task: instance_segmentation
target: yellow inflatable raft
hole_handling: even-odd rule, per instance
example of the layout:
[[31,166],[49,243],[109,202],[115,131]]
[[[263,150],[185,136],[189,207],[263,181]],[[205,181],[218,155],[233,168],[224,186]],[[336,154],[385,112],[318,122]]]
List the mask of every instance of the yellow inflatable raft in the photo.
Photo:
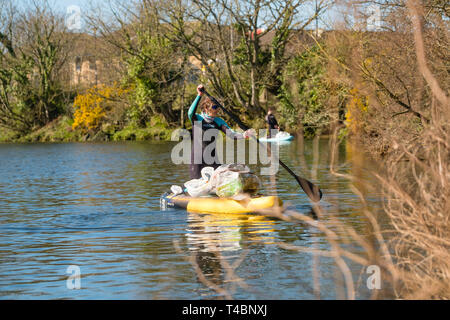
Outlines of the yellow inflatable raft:
[[167,194],[161,195],[161,207],[166,208],[170,207],[186,209],[188,212],[197,213],[235,214],[248,214],[256,211],[273,208],[282,205],[282,201],[276,196],[261,196],[249,198],[245,198],[241,200],[237,200],[232,198],[206,197],[201,197],[195,198],[183,194],[179,195]]

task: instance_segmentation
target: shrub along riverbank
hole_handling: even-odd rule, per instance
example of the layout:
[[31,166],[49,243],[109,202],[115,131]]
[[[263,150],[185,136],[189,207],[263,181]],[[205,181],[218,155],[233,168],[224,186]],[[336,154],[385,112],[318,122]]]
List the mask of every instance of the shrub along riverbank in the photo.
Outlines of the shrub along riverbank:
[[107,124],[103,125],[99,130],[88,132],[81,130],[72,128],[73,120],[66,116],[61,116],[45,126],[23,136],[17,134],[6,130],[0,133],[0,142],[7,143],[53,142],[89,142],[120,141],[125,141],[166,140],[170,140],[171,134],[175,130],[161,125],[160,126],[138,127],[130,125],[122,128]]

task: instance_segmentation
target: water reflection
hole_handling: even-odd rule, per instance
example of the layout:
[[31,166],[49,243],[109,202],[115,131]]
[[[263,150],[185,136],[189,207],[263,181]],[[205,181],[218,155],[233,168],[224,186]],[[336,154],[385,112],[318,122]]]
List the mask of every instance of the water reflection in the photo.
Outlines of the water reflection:
[[202,215],[193,213],[189,213],[187,220],[188,220],[188,226],[186,235],[188,247],[189,250],[193,251],[204,252],[227,251],[235,251],[241,249],[240,241],[241,239],[240,226],[234,222],[237,220],[221,220],[213,215]]
[[[187,248],[192,254],[195,264],[198,268],[197,273],[197,278],[200,283],[205,283],[214,288],[222,296],[229,297],[230,290],[234,291],[238,282],[242,287],[243,285],[240,280],[234,273],[239,266],[235,261],[243,258],[245,253],[245,249],[255,243],[262,245],[267,245],[273,243],[275,236],[275,231],[274,227],[276,223],[263,216],[251,215],[231,214],[227,215],[221,214],[205,214],[189,213],[187,218],[188,224],[186,231]],[[228,288],[231,282],[233,289]],[[198,279],[204,277],[203,282]]]
[[189,213],[187,218],[188,222],[188,226],[186,236],[189,250],[202,252],[225,251],[236,251],[242,249],[241,242],[244,235],[247,241],[256,242],[261,241],[266,244],[272,243],[274,238],[273,234],[275,231],[273,228],[275,222],[270,220],[266,217],[253,215],[231,215],[203,214]]

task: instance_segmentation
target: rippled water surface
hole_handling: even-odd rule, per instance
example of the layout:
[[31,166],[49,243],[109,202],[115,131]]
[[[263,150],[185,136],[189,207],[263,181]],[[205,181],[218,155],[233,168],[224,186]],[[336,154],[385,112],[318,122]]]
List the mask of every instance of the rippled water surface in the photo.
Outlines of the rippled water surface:
[[[315,299],[311,255],[280,248],[279,242],[308,247],[327,249],[328,245],[324,235],[307,225],[251,216],[223,216],[192,214],[182,210],[160,211],[159,196],[174,184],[181,184],[189,179],[187,165],[172,165],[170,154],[174,143],[166,142],[127,143],[13,144],[0,145],[0,299],[216,299],[220,294],[202,283],[192,265],[186,258],[192,256],[196,264],[210,281],[225,289],[238,299]],[[319,184],[324,194],[321,204],[328,215],[334,215],[363,234],[366,228],[358,198],[350,190],[348,181],[330,174],[329,140],[306,141],[303,149],[296,140],[280,146],[281,159],[299,174]],[[292,177],[280,170],[276,187],[271,187],[269,177],[263,177],[266,193],[278,192],[288,207],[308,216],[311,209],[309,201]],[[321,299],[344,298],[342,278],[332,258],[321,257],[319,267]],[[368,162],[342,146],[337,156],[337,169],[342,172],[363,175]],[[362,267],[348,263],[355,274],[355,285],[361,298],[370,297],[370,292],[365,286],[366,276],[361,277]],[[235,273],[246,282],[241,286],[226,281],[224,261],[231,264],[242,259]],[[81,273],[79,290],[69,290],[67,285],[74,283],[68,268],[72,264],[78,266]],[[380,201],[376,194],[368,197],[371,207],[380,207]]]

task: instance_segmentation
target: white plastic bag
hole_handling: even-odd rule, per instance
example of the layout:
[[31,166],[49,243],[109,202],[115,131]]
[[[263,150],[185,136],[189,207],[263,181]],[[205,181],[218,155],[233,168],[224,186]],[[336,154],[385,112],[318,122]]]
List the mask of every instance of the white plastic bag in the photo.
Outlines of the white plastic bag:
[[221,182],[222,176],[226,176],[228,174],[225,172],[236,172],[245,173],[250,172],[250,170],[246,165],[240,164],[224,164],[220,166],[212,173],[211,180],[210,180],[213,186],[213,188],[215,187]]
[[211,184],[206,181],[202,179],[195,179],[188,181],[183,185],[186,187],[187,191],[188,194],[193,197],[198,197],[206,195],[210,192],[211,188]]
[[202,178],[188,181],[184,184],[189,195],[193,197],[198,197],[205,196],[209,194],[215,194],[220,197],[233,197],[240,193],[245,192],[256,193],[260,187],[260,181],[255,175],[251,173],[249,168],[245,165],[241,164],[226,164],[220,166],[215,170],[211,167],[206,167],[201,170],[201,174]]
[[195,179],[188,181],[184,184],[186,188],[189,195],[193,197],[199,197],[203,196],[208,195],[213,187],[213,184],[211,183],[211,179],[214,173],[214,168],[210,167],[204,167],[201,171],[202,178],[198,179]]

